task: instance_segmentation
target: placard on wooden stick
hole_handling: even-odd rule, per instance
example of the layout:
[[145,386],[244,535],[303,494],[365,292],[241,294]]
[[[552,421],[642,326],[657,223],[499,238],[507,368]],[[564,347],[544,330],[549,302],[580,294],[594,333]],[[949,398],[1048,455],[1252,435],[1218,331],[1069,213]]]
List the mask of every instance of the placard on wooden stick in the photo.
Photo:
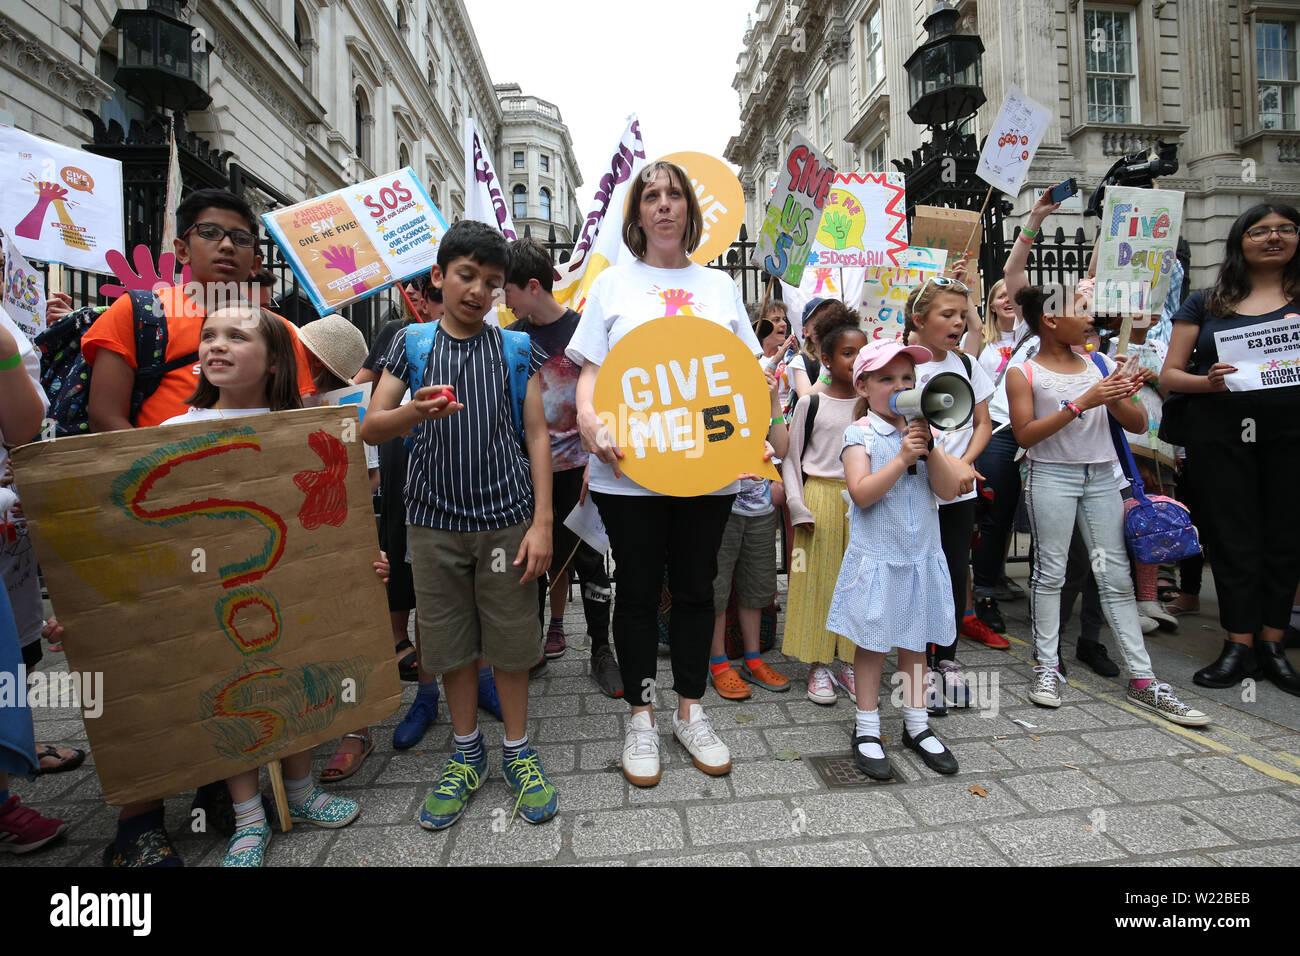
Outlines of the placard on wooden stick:
[[102,714],[85,722],[105,798],[111,805],[160,798],[255,767],[389,717],[401,702],[384,590],[371,565],[378,552],[356,408],[328,407],[181,425],[127,430],[26,445],[12,456],[32,534],[61,621],[71,670],[102,675]]

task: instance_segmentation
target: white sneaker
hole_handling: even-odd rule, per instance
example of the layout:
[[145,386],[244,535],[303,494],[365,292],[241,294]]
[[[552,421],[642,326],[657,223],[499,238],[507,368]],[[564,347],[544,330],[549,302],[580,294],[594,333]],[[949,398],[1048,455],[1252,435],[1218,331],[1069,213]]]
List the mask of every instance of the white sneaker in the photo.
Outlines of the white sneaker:
[[659,733],[653,723],[649,711],[640,711],[633,714],[628,726],[622,757],[622,769],[629,782],[640,787],[654,786],[660,781],[662,774],[659,755]]
[[808,676],[807,691],[808,699],[817,704],[824,705],[834,705],[837,699],[833,675],[829,667],[822,665],[815,665]]
[[1148,634],[1156,630],[1159,625],[1156,620],[1144,614],[1139,611],[1139,624],[1143,635]]
[[673,712],[674,736],[689,752],[696,767],[709,775],[718,776],[728,774],[732,768],[729,750],[716,734],[701,705],[695,704],[690,707],[690,721],[683,721]]
[[1036,680],[1028,694],[1029,701],[1041,706],[1055,708],[1061,705],[1059,686],[1062,676],[1056,668],[1043,665],[1035,665]]
[[1139,615],[1156,621],[1161,630],[1176,631],[1178,627],[1177,618],[1170,614],[1156,601],[1138,601],[1137,606]]

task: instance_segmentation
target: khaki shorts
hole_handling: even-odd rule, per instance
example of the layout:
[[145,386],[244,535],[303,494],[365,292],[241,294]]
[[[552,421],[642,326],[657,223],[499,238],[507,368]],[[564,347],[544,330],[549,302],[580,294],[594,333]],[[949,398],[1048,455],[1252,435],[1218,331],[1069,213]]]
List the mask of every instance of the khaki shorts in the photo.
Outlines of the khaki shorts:
[[538,587],[535,582],[519,583],[525,570],[512,564],[531,520],[503,529],[478,532],[454,532],[412,525],[407,528],[420,634],[420,663],[427,672],[440,675],[474,663],[481,653],[487,664],[509,672],[527,671],[543,657],[543,638],[538,616]]
[[775,597],[777,584],[776,543],[778,512],[760,516],[745,516],[732,512],[722,538],[717,558],[717,574],[713,582],[715,614],[723,614],[726,610],[734,575],[738,605],[747,608],[766,608]]

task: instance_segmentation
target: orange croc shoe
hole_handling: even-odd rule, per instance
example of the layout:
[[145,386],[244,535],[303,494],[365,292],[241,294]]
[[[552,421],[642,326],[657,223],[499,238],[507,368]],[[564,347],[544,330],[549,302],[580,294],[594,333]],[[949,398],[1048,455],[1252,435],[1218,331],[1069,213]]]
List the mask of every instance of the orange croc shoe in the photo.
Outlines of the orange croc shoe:
[[747,661],[742,663],[740,675],[743,679],[773,692],[781,692],[788,691],[790,687],[790,682],[788,678],[771,668],[765,661],[758,659],[753,662],[752,667]]
[[735,670],[729,666],[725,671],[711,675],[711,680],[717,692],[722,698],[730,700],[744,700],[752,696],[752,690]]
[[961,626],[960,633],[964,637],[978,641],[988,647],[996,649],[1006,649],[1010,647],[1010,642],[1004,637],[995,632],[976,616],[971,615],[964,618]]

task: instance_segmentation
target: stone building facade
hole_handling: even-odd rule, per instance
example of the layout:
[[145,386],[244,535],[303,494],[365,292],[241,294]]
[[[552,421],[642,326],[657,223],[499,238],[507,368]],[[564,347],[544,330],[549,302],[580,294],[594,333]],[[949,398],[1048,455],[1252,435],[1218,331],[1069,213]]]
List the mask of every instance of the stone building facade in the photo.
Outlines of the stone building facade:
[[574,225],[582,216],[575,190],[582,182],[574,155],[571,137],[558,108],[550,102],[522,92],[517,84],[499,84],[495,88],[501,103],[504,120],[501,127],[498,171],[517,232],[522,235],[526,225],[536,239],[547,239],[553,226],[557,242],[572,242],[575,230]]
[[[450,222],[465,209],[463,119],[472,114],[500,172],[506,172],[501,143],[551,156],[554,169],[537,180],[552,188],[557,222],[577,219],[572,188],[580,183],[568,133],[554,107],[532,97],[512,96],[509,114],[495,90],[462,0],[190,0],[181,13],[210,48],[207,109],[187,112],[183,122],[206,157],[225,174],[237,169],[241,190],[259,212],[274,202],[297,201],[410,164]],[[150,113],[111,82],[117,67],[118,36],[111,23],[118,8],[144,9],[150,0],[5,1],[0,9],[0,105],[21,129],[70,145],[90,144],[97,134],[112,139],[112,122],[120,126],[119,140],[131,137],[132,120],[147,123]],[[534,102],[535,109],[518,109],[519,102]],[[554,117],[534,117],[549,108]]]
[[[1192,285],[1205,286],[1214,279],[1229,225],[1240,212],[1266,197],[1294,204],[1300,191],[1300,122],[1295,101],[1299,74],[1300,1],[1248,3],[1237,0],[960,0],[963,31],[978,34],[984,43],[983,86],[988,100],[969,124],[976,137],[991,123],[1009,86],[1014,83],[1054,112],[1020,197],[1010,197],[1013,223],[1022,218],[1039,191],[1072,176],[1080,182],[1082,201],[1062,210],[1053,223],[1094,235],[1098,221],[1082,217],[1082,203],[1117,158],[1163,141],[1178,143],[1180,169],[1160,185],[1186,192],[1183,234],[1192,247]],[[907,157],[928,134],[907,116],[910,100],[904,61],[926,37],[923,23],[935,0],[762,0],[748,26],[733,85],[741,98],[741,130],[728,144],[726,158],[741,166],[751,235],[762,213],[779,157],[796,128],[829,152],[840,170],[894,170],[892,161]]]

